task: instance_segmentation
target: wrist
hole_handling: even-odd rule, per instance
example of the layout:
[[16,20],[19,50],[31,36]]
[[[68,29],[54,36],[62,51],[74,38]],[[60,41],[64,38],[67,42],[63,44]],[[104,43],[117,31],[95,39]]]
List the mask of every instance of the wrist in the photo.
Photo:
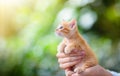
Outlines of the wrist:
[[119,73],[113,71],[107,70],[111,75],[112,76],[120,76],[120,73]]
[[100,66],[102,68],[99,68],[99,72],[101,72],[101,75],[99,76],[103,75],[101,76],[113,76],[112,73]]
[[106,70],[106,75],[104,76],[113,76],[112,73]]

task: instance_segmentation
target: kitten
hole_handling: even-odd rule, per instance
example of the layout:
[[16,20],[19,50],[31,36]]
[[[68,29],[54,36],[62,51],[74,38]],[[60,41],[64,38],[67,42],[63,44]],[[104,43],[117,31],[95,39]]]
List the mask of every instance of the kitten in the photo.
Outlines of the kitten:
[[85,56],[84,57],[79,64],[78,64],[74,66],[73,67],[73,71],[77,73],[81,73],[82,72],[86,69],[90,67],[94,66],[98,64],[97,58],[96,57],[92,51],[92,50],[84,39],[80,34],[77,27],[77,23],[75,19],[72,20],[68,22],[67,21],[63,21],[61,22],[56,30],[56,33],[60,36],[64,37],[63,41],[60,43],[57,50],[59,51],[57,52],[65,52],[63,53],[70,55],[68,54],[72,53],[72,51],[76,49],[82,52],[83,51],[85,52]]

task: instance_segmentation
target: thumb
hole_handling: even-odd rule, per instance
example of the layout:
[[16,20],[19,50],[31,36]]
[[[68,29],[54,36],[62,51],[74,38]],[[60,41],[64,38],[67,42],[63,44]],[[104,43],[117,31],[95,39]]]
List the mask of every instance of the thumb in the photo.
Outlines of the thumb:
[[73,76],[82,76],[80,74],[76,73],[74,74],[71,75]]
[[66,76],[70,76],[75,72],[71,71],[69,68],[65,70],[65,72]]

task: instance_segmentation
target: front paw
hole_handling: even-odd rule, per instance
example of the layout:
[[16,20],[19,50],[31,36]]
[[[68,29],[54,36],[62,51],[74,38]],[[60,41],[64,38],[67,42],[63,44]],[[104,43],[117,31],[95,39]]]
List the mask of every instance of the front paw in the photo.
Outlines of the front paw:
[[65,53],[66,54],[70,54],[72,50],[67,48],[66,47],[64,51]]
[[84,68],[78,67],[74,69],[74,72],[79,74],[85,70]]
[[64,47],[60,45],[57,47],[57,51],[59,52],[63,52],[64,51]]
[[58,46],[57,49],[58,52],[62,51],[61,50],[60,46]]

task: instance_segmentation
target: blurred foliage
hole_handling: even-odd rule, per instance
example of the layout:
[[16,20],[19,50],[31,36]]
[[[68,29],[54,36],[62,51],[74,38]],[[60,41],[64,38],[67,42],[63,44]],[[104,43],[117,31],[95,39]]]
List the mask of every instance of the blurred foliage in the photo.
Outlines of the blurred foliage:
[[61,39],[54,34],[54,31],[57,25],[62,19],[69,20],[73,18],[77,18],[79,30],[83,36],[87,41],[90,45],[96,54],[99,60],[100,65],[101,65],[106,68],[111,70],[120,72],[120,18],[120,0],[0,0],[0,76],[64,76],[64,71],[60,70],[58,65],[56,56],[57,50],[56,51],[57,46],[61,40]]

